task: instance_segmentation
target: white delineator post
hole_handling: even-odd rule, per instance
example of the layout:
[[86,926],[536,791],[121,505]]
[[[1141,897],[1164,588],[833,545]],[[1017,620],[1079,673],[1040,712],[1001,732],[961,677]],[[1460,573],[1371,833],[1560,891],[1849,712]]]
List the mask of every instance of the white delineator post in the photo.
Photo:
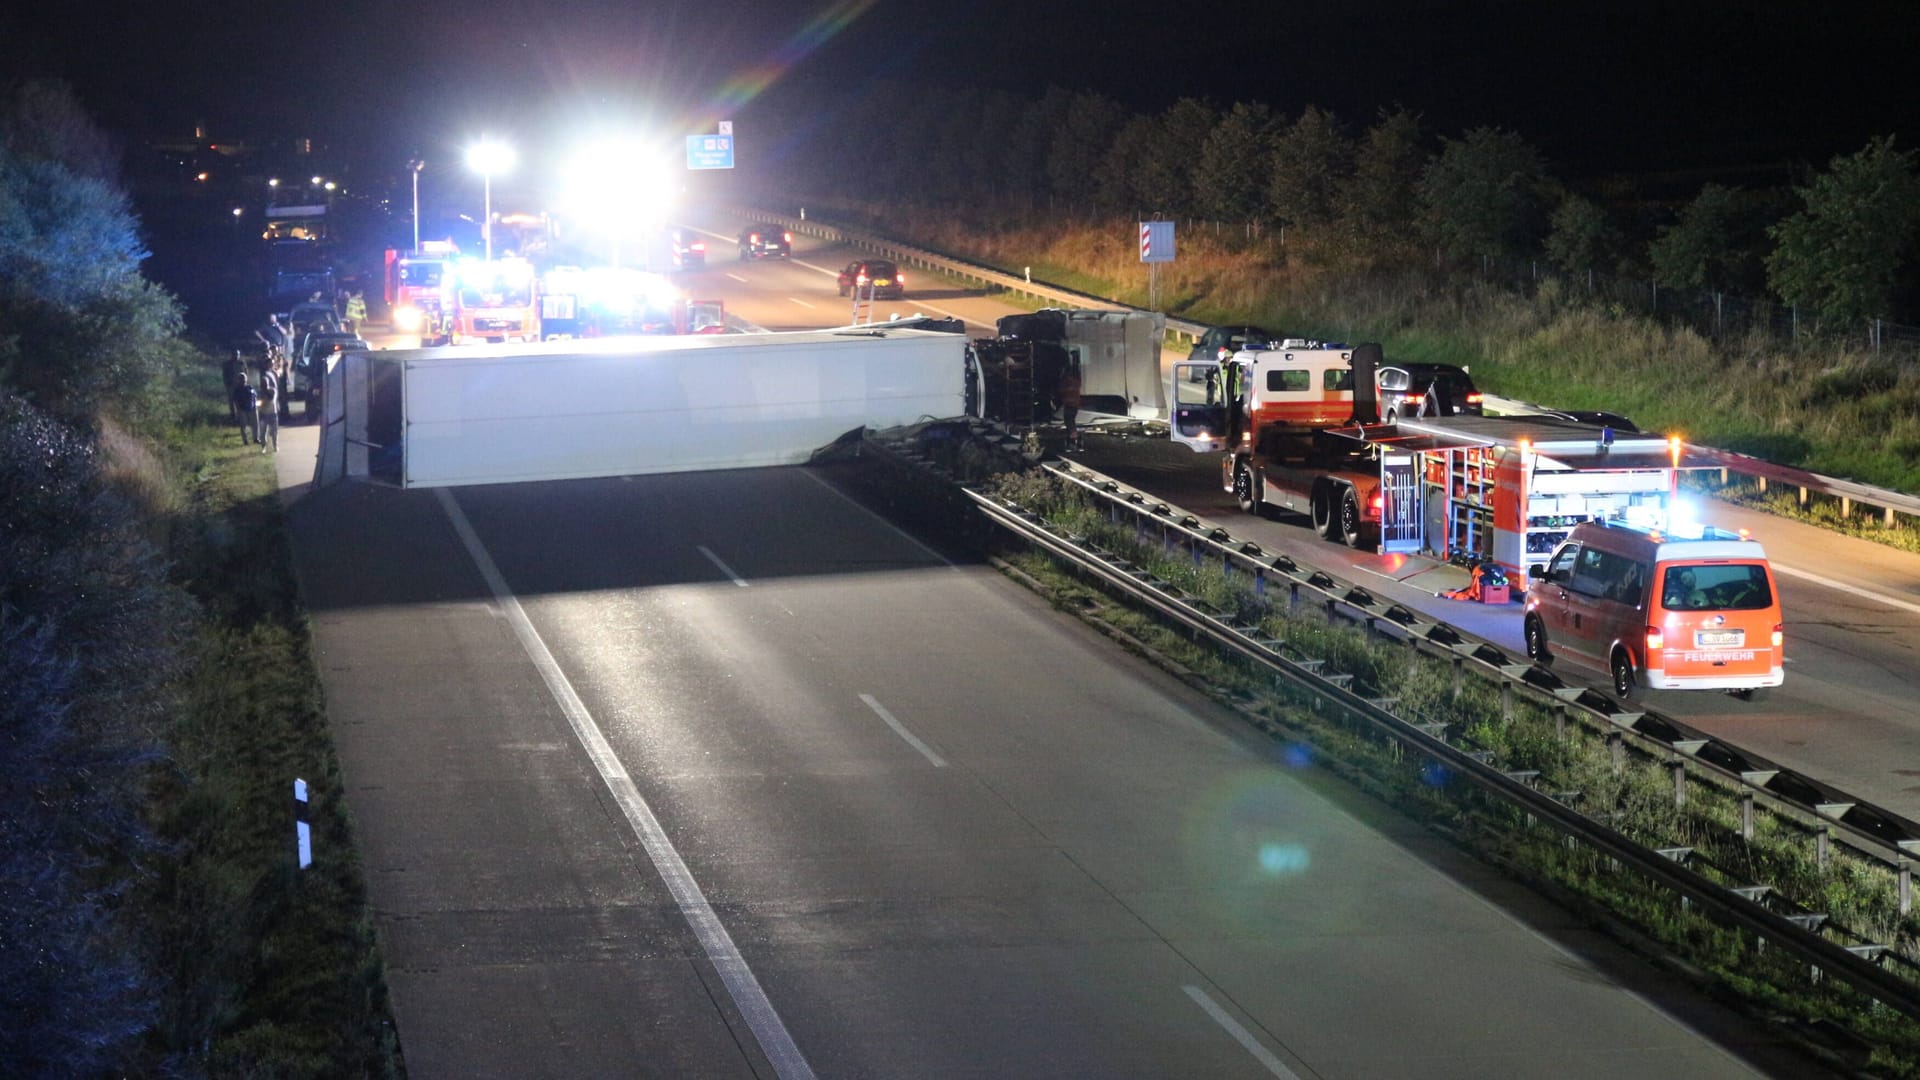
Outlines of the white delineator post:
[[308,812],[309,804],[307,783],[302,779],[296,778],[294,782],[294,791],[298,861],[299,868],[305,869],[310,866],[312,861],[310,824]]

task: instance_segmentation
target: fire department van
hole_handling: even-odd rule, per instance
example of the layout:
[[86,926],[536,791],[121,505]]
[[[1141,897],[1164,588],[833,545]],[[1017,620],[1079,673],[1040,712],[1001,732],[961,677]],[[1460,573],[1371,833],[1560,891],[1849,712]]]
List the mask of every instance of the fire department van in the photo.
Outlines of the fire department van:
[[1544,664],[1561,652],[1610,671],[1615,694],[1628,699],[1643,686],[1656,689],[1718,689],[1752,700],[1783,681],[1783,622],[1774,576],[1762,545],[1740,535],[1708,527],[1683,537],[1619,524],[1591,522],[1576,526],[1544,567],[1533,567],[1523,628],[1528,656]]

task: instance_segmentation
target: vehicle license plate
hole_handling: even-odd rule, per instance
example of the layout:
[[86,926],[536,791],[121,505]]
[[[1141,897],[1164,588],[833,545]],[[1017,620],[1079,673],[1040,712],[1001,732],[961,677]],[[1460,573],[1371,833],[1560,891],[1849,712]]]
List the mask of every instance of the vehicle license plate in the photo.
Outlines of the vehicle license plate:
[[1733,630],[1695,631],[1695,648],[1734,648],[1744,645],[1744,630],[1740,629]]

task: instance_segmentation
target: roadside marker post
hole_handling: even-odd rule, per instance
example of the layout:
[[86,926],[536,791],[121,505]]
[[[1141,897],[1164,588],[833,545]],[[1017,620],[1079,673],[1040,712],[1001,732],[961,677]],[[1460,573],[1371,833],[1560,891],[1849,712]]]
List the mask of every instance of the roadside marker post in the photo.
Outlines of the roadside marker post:
[[308,785],[303,779],[296,778],[294,782],[294,791],[297,847],[298,851],[298,864],[301,869],[309,868],[312,861]]

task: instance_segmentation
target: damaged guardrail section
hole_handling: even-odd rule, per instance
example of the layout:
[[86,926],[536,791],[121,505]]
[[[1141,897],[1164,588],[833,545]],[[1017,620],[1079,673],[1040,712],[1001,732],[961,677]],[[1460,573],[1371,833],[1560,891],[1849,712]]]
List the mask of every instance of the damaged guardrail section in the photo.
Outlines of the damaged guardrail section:
[[[1282,557],[1119,482],[1067,463],[1033,471],[1074,497],[1072,510],[970,482],[961,486],[979,513],[1025,544],[1163,622],[1242,661],[1257,688],[1235,704],[1277,735],[1299,730],[1301,716],[1335,723],[1369,745],[1353,747],[1360,755],[1388,753],[1400,769],[1418,776],[1432,799],[1480,798],[1507,830],[1473,846],[1494,856],[1540,843],[1542,828],[1554,831],[1574,878],[1647,882],[1655,892],[1595,887],[1629,924],[1642,925],[1654,910],[1705,915],[1722,930],[1715,966],[1762,983],[1827,994],[1838,983],[1870,998],[1853,1010],[1899,1029],[1897,1060],[1912,1060],[1920,1041],[1920,927],[1911,896],[1916,825],[1652,712],[1627,709],[1604,693],[1571,685],[1519,657],[1315,568]],[[927,472],[932,466],[916,444],[871,444],[892,469]],[[1826,1018],[1855,1029],[1851,1012]]]

